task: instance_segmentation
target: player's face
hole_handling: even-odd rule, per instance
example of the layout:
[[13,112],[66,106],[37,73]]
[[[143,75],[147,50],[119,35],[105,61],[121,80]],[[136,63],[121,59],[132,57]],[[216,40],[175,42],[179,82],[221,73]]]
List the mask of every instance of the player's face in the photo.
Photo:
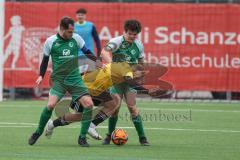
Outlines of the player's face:
[[137,37],[138,33],[137,32],[128,30],[125,34],[125,37],[126,41],[131,42],[133,42]]
[[71,39],[73,35],[74,27],[73,25],[69,25],[69,28],[64,30],[63,31],[63,38],[66,39]]
[[77,17],[78,22],[83,23],[84,22],[86,18],[86,14],[81,13],[77,13],[79,14],[76,14],[76,19]]

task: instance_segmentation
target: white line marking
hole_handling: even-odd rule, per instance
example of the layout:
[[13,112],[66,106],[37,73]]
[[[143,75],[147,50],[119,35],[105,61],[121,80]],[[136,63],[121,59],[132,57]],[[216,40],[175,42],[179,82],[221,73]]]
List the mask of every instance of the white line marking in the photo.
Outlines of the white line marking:
[[16,69],[8,68],[4,68],[4,70],[9,71],[32,71],[34,69],[30,68],[26,68],[22,67],[24,68],[14,68]]
[[190,108],[188,109],[183,109],[169,108],[170,109],[162,108],[139,108],[139,110],[147,110],[152,111],[150,110],[154,111],[158,110],[162,111],[160,110],[165,111],[190,111],[190,110],[194,112],[223,112],[236,113],[240,113],[240,110],[211,110],[195,109]]
[[[138,107],[139,110],[142,111],[140,110],[147,111],[159,111],[157,110],[162,111],[182,111],[182,112],[186,111],[186,112],[191,110],[193,112],[211,112],[228,113],[240,113],[240,110],[217,110],[211,109],[213,110],[203,109],[198,109],[190,108],[186,109],[172,108],[151,108],[145,107],[147,108]],[[0,106],[0,110],[2,108],[9,108],[7,107],[16,108],[20,107],[23,108],[41,108],[39,107],[43,108],[43,106],[39,106],[39,105],[34,106],[27,104],[26,105],[20,104],[22,105],[17,105],[16,107],[13,105],[8,105]]]
[[[238,130],[227,130],[209,129],[196,129],[178,128],[159,128],[153,127],[155,128],[149,128],[147,127],[144,129],[149,130],[158,130],[175,131],[183,131],[200,132],[213,132],[230,133],[240,133],[240,131]],[[35,127],[38,125],[35,123],[20,123],[4,122],[0,122],[0,128],[30,128]],[[66,126],[62,128],[79,128],[79,126],[77,125],[73,125],[71,126]],[[130,129],[136,129],[133,127],[127,127],[121,126],[117,128]],[[105,129],[109,127],[107,126],[98,126],[97,128],[101,129]]]
[[0,128],[31,128],[36,126],[1,126],[0,124]]
[[32,125],[36,126],[38,124],[34,123],[24,123],[26,122],[21,123],[9,122],[0,122],[0,125]]

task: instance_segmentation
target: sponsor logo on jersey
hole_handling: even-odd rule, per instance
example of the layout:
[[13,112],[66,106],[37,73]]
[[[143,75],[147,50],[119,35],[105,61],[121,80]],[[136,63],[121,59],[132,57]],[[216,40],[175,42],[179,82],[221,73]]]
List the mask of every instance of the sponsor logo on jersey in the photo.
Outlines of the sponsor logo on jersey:
[[63,52],[63,56],[69,56],[71,52],[69,49],[64,49]]

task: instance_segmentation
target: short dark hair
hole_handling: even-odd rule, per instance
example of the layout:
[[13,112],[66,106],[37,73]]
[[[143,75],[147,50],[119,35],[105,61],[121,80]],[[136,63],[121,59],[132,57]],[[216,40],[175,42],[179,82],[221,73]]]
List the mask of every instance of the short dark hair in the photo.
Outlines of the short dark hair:
[[82,13],[83,14],[87,14],[87,10],[83,8],[81,8],[77,10],[76,13],[77,14]]
[[63,17],[60,22],[60,28],[67,29],[69,28],[69,24],[73,25],[74,27],[74,20],[72,18],[68,17]]
[[141,24],[138,20],[132,19],[128,20],[126,20],[124,24],[124,29],[126,33],[128,30],[133,31],[139,33],[141,32]]

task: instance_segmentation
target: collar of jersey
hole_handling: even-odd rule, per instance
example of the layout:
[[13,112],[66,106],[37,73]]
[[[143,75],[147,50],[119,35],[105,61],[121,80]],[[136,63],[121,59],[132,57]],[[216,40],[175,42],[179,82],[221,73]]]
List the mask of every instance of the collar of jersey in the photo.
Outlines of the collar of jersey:
[[57,37],[62,40],[65,41],[70,41],[68,40],[67,40],[61,37],[59,33],[57,33]]
[[78,21],[77,24],[81,26],[82,26],[86,24],[86,21],[84,21],[81,25]]
[[126,40],[123,34],[123,43],[124,41],[128,43],[130,47],[133,43],[134,43],[134,41],[131,43],[127,41]]

